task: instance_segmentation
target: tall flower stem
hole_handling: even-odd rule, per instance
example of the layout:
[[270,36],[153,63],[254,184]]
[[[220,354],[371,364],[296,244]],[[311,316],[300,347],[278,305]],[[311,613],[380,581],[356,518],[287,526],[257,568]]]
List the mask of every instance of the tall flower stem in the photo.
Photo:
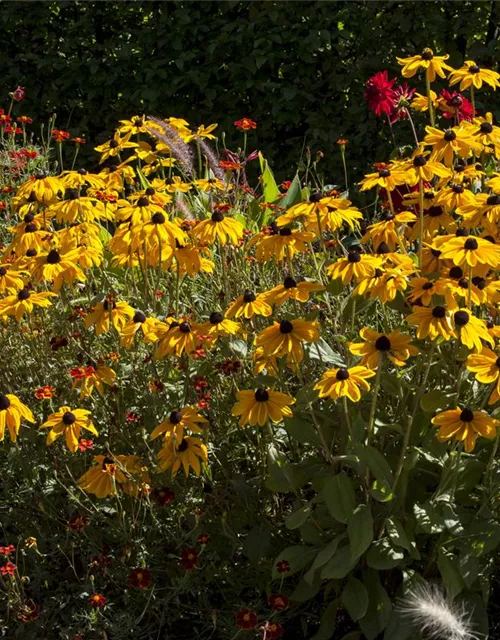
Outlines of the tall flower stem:
[[469,264],[468,283],[468,307],[469,311],[471,309],[472,301],[472,268]]
[[431,126],[434,126],[435,124],[434,112],[431,95],[430,81],[426,73],[426,89],[428,101],[428,106],[430,118]]
[[421,270],[423,263],[423,246],[424,224],[424,185],[422,177],[419,181],[419,210],[420,224],[419,237],[420,235],[419,244],[419,266]]
[[373,433],[377,402],[380,385],[381,376],[383,365],[383,359],[381,359],[378,366],[374,384],[373,389],[373,393],[372,402],[370,410],[370,414],[367,429],[367,430],[365,443],[367,447],[370,444]]
[[472,117],[474,118],[476,114],[475,103],[475,97],[474,86],[472,83],[470,87],[470,92],[472,108]]

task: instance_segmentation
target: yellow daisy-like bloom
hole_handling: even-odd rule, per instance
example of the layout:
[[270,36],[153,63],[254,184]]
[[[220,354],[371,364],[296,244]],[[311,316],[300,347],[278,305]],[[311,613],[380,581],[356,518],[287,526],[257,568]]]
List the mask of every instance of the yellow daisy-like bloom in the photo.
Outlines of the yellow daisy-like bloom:
[[430,82],[435,81],[436,75],[445,79],[445,71],[454,71],[445,61],[449,58],[448,54],[441,56],[435,56],[433,50],[429,48],[424,48],[422,54],[406,58],[397,57],[397,61],[402,67],[402,75],[406,78],[411,78],[421,69],[425,71],[426,79]]
[[92,422],[89,417],[91,412],[83,409],[72,409],[68,406],[63,406],[56,412],[49,415],[47,420],[40,426],[40,429],[50,428],[51,429],[47,437],[46,444],[49,446],[58,438],[64,434],[67,447],[74,454],[78,449],[79,438],[82,428],[97,436],[99,435]]
[[25,405],[13,394],[0,395],[0,442],[4,441],[5,433],[5,427],[7,426],[10,436],[11,441],[16,443],[22,420],[32,423],[36,422],[30,408]]
[[98,303],[88,315],[84,318],[84,325],[87,329],[94,325],[96,329],[96,335],[108,332],[112,324],[118,332],[121,332],[128,319],[134,316],[134,309],[129,305],[122,301],[117,303],[113,298],[109,298],[102,302]]
[[264,294],[255,295],[252,291],[246,290],[244,294],[236,299],[228,308],[225,315],[229,318],[233,317],[238,318],[242,317],[246,319],[250,319],[255,315],[270,316],[272,313],[272,308],[268,303]]
[[473,193],[461,184],[455,182],[448,187],[441,190],[437,195],[435,201],[435,205],[443,205],[449,212],[459,208],[467,205],[471,205],[475,203],[475,198]]
[[432,307],[413,307],[413,313],[407,316],[407,322],[411,325],[417,326],[417,337],[422,340],[428,336],[432,341],[441,338],[447,341],[454,337],[455,333],[452,324],[450,311],[443,306],[440,305]]
[[355,366],[350,368],[337,368],[326,371],[314,387],[318,392],[320,398],[328,397],[336,401],[341,397],[347,397],[353,402],[358,402],[361,398],[361,390],[370,391],[370,385],[366,380],[376,375],[374,371],[363,366]]
[[215,191],[225,191],[230,189],[231,185],[225,183],[218,179],[214,178],[208,179],[200,179],[193,181],[193,185],[199,189],[205,192],[209,193]]
[[454,438],[457,442],[463,442],[467,453],[473,451],[478,435],[490,439],[495,437],[500,422],[482,411],[474,411],[469,408],[456,408],[441,412],[433,418],[431,422],[435,425],[439,427],[438,440],[442,442],[450,440]]
[[115,196],[124,190],[125,184],[133,184],[136,174],[134,168],[128,164],[134,160],[132,156],[120,164],[103,168],[98,174],[104,181],[107,194],[112,196],[113,192]]
[[316,342],[319,338],[318,322],[311,322],[300,319],[293,320],[283,320],[280,322],[274,322],[271,326],[264,329],[257,334],[255,341],[255,345],[262,348],[264,357],[274,356],[279,357],[286,356],[292,359],[296,363],[301,362],[303,355],[302,342]]
[[227,217],[221,211],[215,211],[212,215],[210,219],[202,221],[193,229],[193,235],[199,242],[209,245],[213,245],[217,238],[222,245],[228,243],[237,246],[240,240],[243,236],[243,225],[237,220]]
[[283,283],[262,294],[262,297],[270,304],[278,306],[291,299],[296,300],[303,303],[308,301],[311,293],[322,291],[325,289],[320,283],[305,281],[297,283],[295,279],[290,276],[286,276]]
[[472,228],[484,226],[486,220],[493,225],[497,225],[500,221],[500,195],[496,194],[479,193],[474,196],[475,202],[457,208],[456,213],[461,216],[466,228]]
[[36,219],[30,213],[25,217],[23,222],[8,230],[15,234],[5,253],[6,256],[10,250],[18,255],[24,255],[28,250],[32,249],[36,250],[35,254],[42,250],[47,250],[51,236],[51,232],[43,228],[43,223],[38,215]]
[[438,161],[443,160],[446,166],[451,167],[453,164],[455,154],[462,158],[469,157],[473,151],[480,154],[482,148],[482,144],[473,138],[469,129],[462,127],[454,127],[443,131],[431,126],[426,126],[425,130],[427,134],[424,139],[425,143],[433,147],[431,156],[431,160]]
[[65,171],[59,176],[61,181],[67,189],[78,189],[84,186],[89,187],[92,189],[100,190],[105,188],[105,183],[101,176],[90,173],[82,167],[81,169],[74,171]]
[[413,154],[410,160],[406,167],[409,178],[408,178],[407,182],[410,186],[414,186],[420,181],[427,182],[431,182],[434,177],[447,178],[451,177],[452,173],[450,169],[449,169],[439,162],[427,159],[426,156],[427,152],[423,153],[421,149],[417,149]]
[[[429,101],[428,96],[417,93],[415,93],[412,102],[410,103],[410,107],[418,111],[423,112],[428,110],[429,106]],[[438,108],[439,104],[439,100],[437,94],[431,90],[430,94],[432,105],[434,109]]]
[[409,357],[417,355],[419,351],[415,346],[411,345],[411,337],[403,334],[398,330],[394,330],[387,334],[379,333],[364,326],[360,331],[360,337],[365,341],[361,343],[349,343],[349,351],[355,355],[362,356],[362,359],[359,364],[375,370],[380,363],[383,354],[385,354],[392,363],[397,366],[404,366]]
[[369,190],[376,187],[382,188],[388,191],[393,191],[400,185],[407,183],[410,177],[407,172],[400,167],[395,165],[387,165],[387,167],[383,168],[376,172],[365,175],[365,178],[359,183],[361,191]]
[[[312,192],[308,201],[299,203],[291,207],[283,214],[278,217],[275,222],[278,226],[282,226],[290,224],[299,218],[303,218],[311,220],[318,215],[326,214],[328,210],[328,206],[337,201],[329,196],[325,196],[319,192]],[[352,204],[348,201],[343,201],[347,203]]]
[[201,272],[209,273],[213,273],[216,264],[211,260],[203,256],[202,252],[208,250],[205,248],[200,248],[189,244],[184,246],[176,241],[176,247],[173,252],[172,256],[167,265],[175,272],[178,268],[181,275],[186,275],[192,276]]
[[472,86],[477,89],[480,89],[484,83],[490,85],[495,91],[500,85],[500,74],[494,71],[480,68],[473,60],[467,60],[461,68],[452,72],[449,78],[450,87],[451,86],[460,82],[459,90],[462,91]]
[[418,277],[410,279],[409,284],[412,290],[408,297],[408,301],[414,305],[418,301],[424,306],[431,306],[433,294],[443,296],[446,294],[446,283],[441,280],[430,280],[424,277]]
[[442,259],[451,259],[455,265],[459,266],[465,264],[471,267],[475,267],[478,265],[487,265],[493,268],[497,268],[500,264],[500,246],[493,244],[487,240],[480,238],[469,236],[455,237],[447,241],[440,247]]
[[159,206],[150,200],[148,196],[143,195],[132,204],[124,200],[119,201],[119,207],[116,212],[116,222],[130,221],[133,227],[134,226],[150,222],[153,216],[157,214],[165,217],[165,211],[162,206]]
[[22,200],[36,199],[36,201],[46,204],[50,204],[57,201],[59,193],[62,197],[65,191],[65,185],[60,179],[43,173],[39,173],[31,178],[25,183],[20,186],[17,191],[17,197]]
[[155,330],[159,322],[156,318],[147,318],[143,312],[136,310],[131,320],[124,325],[121,331],[120,338],[120,346],[129,349],[132,347],[135,337],[138,332],[142,332],[148,342],[148,336],[154,335]]
[[238,391],[236,394],[238,401],[232,408],[232,416],[240,416],[239,426],[249,425],[263,427],[269,419],[274,423],[279,423],[286,417],[292,417],[293,413],[289,407],[295,403],[295,399],[289,395],[270,389],[259,388],[255,391],[251,390]]
[[405,224],[414,222],[418,219],[415,214],[409,211],[405,211],[395,215],[389,212],[385,214],[381,221],[369,226],[361,241],[364,245],[371,240],[373,246],[378,247],[381,243],[385,243],[391,251],[395,251],[396,247],[402,243],[400,227]]
[[104,396],[104,385],[113,386],[117,377],[116,372],[102,362],[81,367],[81,375],[74,376],[72,389],[80,389],[80,398],[90,397],[95,387],[100,396]]
[[362,254],[357,250],[352,249],[348,253],[347,258],[342,258],[327,267],[327,275],[334,280],[341,279],[343,284],[348,284],[353,280],[357,282],[363,279],[372,277],[375,273],[376,268],[380,266],[382,261],[381,259],[372,255]]
[[[295,231],[288,227],[282,227],[278,232],[270,235],[262,235],[257,240],[255,257],[260,262],[265,262],[273,258],[279,262],[285,259],[292,259],[297,253],[303,253],[308,249],[307,244],[313,241],[315,236],[313,232]],[[254,243],[249,243],[250,246]]]
[[199,415],[194,407],[188,406],[180,410],[172,411],[169,415],[169,417],[156,426],[150,436],[150,440],[156,439],[159,435],[164,435],[165,438],[170,438],[174,433],[178,441],[182,441],[184,434],[184,430],[188,429],[193,432],[202,434],[203,430],[199,425],[208,423],[207,419]]
[[[306,231],[310,231],[317,235],[321,232],[328,231],[334,232],[339,230],[346,224],[350,230],[355,230],[359,228],[359,221],[363,219],[362,213],[357,209],[353,207],[351,201],[343,199],[328,198],[329,202],[314,216],[310,215],[305,221],[305,227]],[[276,221],[280,226],[280,217]]]
[[466,368],[470,371],[476,374],[475,379],[481,383],[491,385],[496,381],[497,383],[493,389],[489,399],[488,404],[493,404],[500,400],[500,357],[494,351],[484,346],[480,354],[472,354],[467,357]]
[[[374,278],[371,282],[371,288],[368,295],[372,299],[378,299],[383,303],[393,301],[399,292],[404,292],[408,286],[408,276],[414,272],[414,267],[408,268],[404,265],[400,267],[385,269],[380,277]],[[367,284],[362,281],[356,288],[353,293],[357,294],[362,291]],[[374,275],[377,276],[377,269]]]
[[72,250],[65,253],[60,252],[56,249],[52,249],[47,253],[39,254],[33,261],[32,277],[35,282],[40,282],[42,279],[53,284],[54,291],[59,292],[64,282],[69,286],[76,280],[83,282],[86,280],[86,276],[77,263],[81,252],[77,249]]
[[157,212],[145,223],[131,228],[131,248],[133,252],[138,248],[142,249],[144,244],[148,244],[145,250],[148,254],[148,260],[156,265],[171,257],[173,249],[177,243],[186,243],[186,237],[183,231],[174,223],[169,221],[164,213]]
[[[191,184],[183,182],[180,176],[173,176],[169,180],[165,180],[165,190],[169,193],[173,193],[178,192],[187,193],[191,188]],[[155,186],[156,179],[152,182],[152,186]],[[158,186],[154,188],[159,188]]]
[[14,316],[17,322],[20,322],[25,314],[31,314],[35,306],[46,308],[53,305],[49,299],[58,295],[51,292],[45,292],[35,293],[28,288],[24,288],[17,293],[0,300],[0,316]]
[[131,142],[130,141],[131,134],[129,133],[122,138],[118,129],[111,140],[94,148],[101,156],[99,164],[101,164],[110,157],[118,156],[123,151],[128,148],[134,148],[138,146],[137,143]]
[[98,498],[104,498],[110,495],[116,495],[118,488],[123,488],[123,485],[129,481],[130,477],[129,467],[136,467],[137,456],[120,455],[116,456],[110,454],[106,456],[102,455],[94,456],[95,465],[79,478],[78,483],[79,487],[83,490],[93,494]]
[[204,125],[200,125],[195,133],[188,135],[184,136],[184,141],[187,143],[193,140],[204,138],[211,139],[216,139],[216,136],[211,133],[217,128],[218,124],[214,123],[205,127]]
[[13,268],[11,264],[7,263],[0,264],[0,294],[17,292],[25,287],[25,282],[24,271]]
[[226,337],[231,335],[235,335],[243,331],[240,324],[224,317],[222,312],[215,311],[211,313],[207,322],[203,323],[200,327],[200,333],[207,336],[212,339],[215,340],[220,337]]
[[146,125],[146,119],[144,115],[140,116],[134,116],[129,120],[121,120],[119,121],[122,125],[118,130],[119,133],[125,134],[129,133],[132,135],[136,135],[140,133],[148,133],[148,129]]
[[176,474],[182,465],[186,477],[188,477],[190,466],[197,477],[201,472],[201,462],[206,463],[208,460],[208,453],[205,444],[198,438],[187,436],[180,441],[173,435],[166,440],[164,445],[158,454],[159,462],[159,466],[162,471],[171,470],[172,475]]
[[75,189],[71,189],[69,195],[66,189],[66,199],[50,206],[49,210],[50,214],[54,216],[57,222],[71,224],[75,222],[93,222],[96,220],[105,219],[110,221],[114,220],[114,215],[112,211],[106,207],[104,203],[96,198],[90,197],[78,197],[77,193]]
[[184,353],[188,355],[192,353],[199,346],[200,334],[200,325],[190,322],[185,321],[178,323],[173,320],[159,340],[155,350],[154,356],[155,360],[160,359],[168,355],[174,354],[179,357]]
[[461,301],[468,302],[470,293],[470,298],[473,305],[480,305],[488,302],[488,292],[486,288],[488,284],[485,279],[480,276],[474,276],[469,287],[469,280],[464,276],[464,272],[462,268],[454,265],[449,271],[449,277],[443,280],[445,287],[445,292],[444,294],[447,306],[452,312],[464,305],[458,303]]
[[452,321],[461,342],[470,349],[474,349],[479,353],[483,350],[482,339],[494,347],[494,340],[488,332],[486,324],[484,321],[473,316],[469,310],[464,308],[457,311],[453,314]]

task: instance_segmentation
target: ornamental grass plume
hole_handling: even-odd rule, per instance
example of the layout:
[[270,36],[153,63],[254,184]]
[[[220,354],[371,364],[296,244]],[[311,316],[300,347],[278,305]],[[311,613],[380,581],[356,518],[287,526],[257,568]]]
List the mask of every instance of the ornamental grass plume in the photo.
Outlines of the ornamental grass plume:
[[472,613],[467,611],[464,605],[459,604],[446,597],[440,587],[428,585],[418,585],[400,602],[397,608],[402,616],[410,620],[414,627],[422,633],[421,637],[430,640],[480,640],[480,636],[474,634],[470,619]]
[[157,138],[168,146],[172,155],[182,166],[185,173],[190,177],[195,173],[192,150],[182,139],[177,131],[167,121],[148,115],[148,119],[157,125],[156,127],[150,126],[148,129],[149,133]]

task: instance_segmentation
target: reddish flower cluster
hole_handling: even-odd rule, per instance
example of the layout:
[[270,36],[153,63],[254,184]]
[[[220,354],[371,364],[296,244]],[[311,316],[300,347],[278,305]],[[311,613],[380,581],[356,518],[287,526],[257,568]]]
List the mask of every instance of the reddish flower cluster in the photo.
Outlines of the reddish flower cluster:
[[70,372],[71,377],[78,380],[88,377],[92,376],[95,372],[95,366],[90,365],[83,367],[76,367],[71,369]]
[[17,569],[17,566],[11,562],[9,560],[6,564],[1,567],[0,568],[0,572],[2,576],[14,576]]
[[249,131],[247,130],[254,129],[254,131],[257,127],[257,123],[249,118],[242,118],[241,120],[235,121],[234,126],[240,130],[245,131]]
[[17,617],[20,621],[27,623],[32,622],[38,619],[40,614],[40,605],[31,601],[27,601],[20,607],[18,612]]
[[93,449],[94,444],[92,440],[83,438],[82,437],[79,441],[78,447],[81,452],[83,452],[87,450],[88,449]]
[[35,390],[34,394],[35,398],[40,399],[38,400],[45,399],[49,399],[53,397],[56,393],[56,389],[53,386],[47,385],[44,386],[39,388]]
[[234,360],[228,359],[223,362],[216,365],[217,370],[218,370],[225,375],[229,376],[237,373],[241,368],[241,362],[238,360]]
[[14,545],[10,544],[9,545],[0,547],[0,555],[4,555],[8,556],[14,553],[15,553],[16,549]]
[[247,630],[254,629],[258,623],[258,619],[256,614],[254,611],[247,609],[240,609],[236,614],[236,625],[242,629]]
[[75,514],[68,522],[68,527],[72,530],[77,532],[81,531],[88,526],[89,519],[87,517],[80,514]]
[[71,137],[69,133],[65,131],[61,130],[53,129],[52,134],[53,139],[57,142],[63,142],[67,140]]
[[223,169],[228,171],[232,171],[241,169],[243,165],[242,164],[238,162],[226,161],[219,161],[219,166]]
[[141,420],[141,416],[135,412],[131,411],[130,411],[126,413],[125,420],[128,422],[138,422]]

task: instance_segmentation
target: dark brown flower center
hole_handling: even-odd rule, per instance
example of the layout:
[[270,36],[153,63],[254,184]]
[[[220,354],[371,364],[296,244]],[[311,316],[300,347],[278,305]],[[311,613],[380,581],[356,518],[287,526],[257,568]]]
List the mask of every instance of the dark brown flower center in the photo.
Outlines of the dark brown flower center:
[[281,236],[285,236],[285,237],[293,235],[292,234],[292,229],[287,227],[280,229],[279,235]]
[[386,169],[383,169],[378,172],[378,176],[381,178],[386,178],[390,176],[391,174],[391,172],[390,171]]
[[0,277],[2,277],[6,275],[7,271],[8,270],[4,267],[0,267]]
[[315,192],[310,195],[309,202],[314,203],[315,203],[322,199],[323,195],[319,192]]
[[496,206],[500,205],[500,195],[496,195],[496,194],[488,197],[487,201],[487,205],[492,206]]
[[170,413],[169,420],[172,424],[178,424],[182,421],[183,417],[182,413],[177,411],[174,411]]
[[37,231],[38,229],[37,225],[34,223],[28,223],[25,227],[25,232],[28,233],[32,233]]
[[425,291],[427,291],[433,288],[434,284],[431,282],[427,282],[422,285],[422,289]]
[[457,285],[460,287],[466,289],[468,289],[468,281],[466,278],[462,277],[458,280]]
[[176,452],[182,452],[188,449],[188,441],[185,439],[187,438],[183,438],[176,450],[178,451]]
[[62,422],[66,425],[69,426],[75,423],[76,421],[76,417],[73,412],[65,412],[62,418]]
[[456,139],[456,134],[453,130],[449,129],[444,133],[444,140],[450,142]]
[[359,252],[359,251],[354,250],[350,250],[348,254],[347,258],[350,263],[357,263],[361,261],[361,256]]
[[459,312],[455,312],[454,317],[455,324],[460,327],[467,325],[469,321],[469,314],[465,311],[457,311]]
[[280,327],[279,329],[281,334],[288,334],[292,332],[293,330],[293,323],[288,320],[282,320],[280,323]]
[[478,65],[474,64],[469,66],[469,72],[474,74],[478,74],[480,72],[480,68]]
[[5,395],[0,395],[0,410],[2,411],[7,410],[10,406],[11,403],[10,402],[9,398]]
[[429,61],[433,59],[433,51],[430,49],[425,49],[421,55],[421,58],[424,60]]
[[413,161],[413,165],[416,167],[421,167],[426,165],[428,163],[427,162],[426,158],[422,155],[417,155],[414,159]]
[[488,122],[483,122],[485,123],[481,123],[480,128],[481,133],[488,134],[492,133],[493,129],[493,125],[492,124]]
[[339,368],[336,374],[336,379],[339,381],[343,381],[349,379],[350,375],[348,370],[345,368]]
[[30,297],[30,291],[26,288],[24,289],[22,289],[18,294],[18,299],[19,301],[23,301],[29,299]]
[[119,146],[119,142],[117,140],[113,139],[110,142],[109,146],[113,149],[118,147]]
[[257,402],[265,402],[269,400],[269,395],[268,391],[262,388],[260,388],[255,391],[254,397]]
[[154,224],[161,224],[165,223],[166,219],[163,213],[159,212],[156,212],[152,217],[151,222]]
[[442,207],[438,206],[431,206],[428,210],[427,212],[430,217],[438,217],[442,215],[443,211]]
[[474,238],[469,238],[465,241],[464,245],[464,249],[474,251],[478,249],[478,243],[476,239]]
[[482,291],[487,285],[487,281],[482,277],[480,276],[476,276],[472,278],[472,281],[473,285],[477,287],[477,288]]
[[255,301],[256,299],[256,297],[254,293],[248,290],[246,290],[243,296],[243,301],[246,303],[251,303]]
[[459,279],[463,277],[463,271],[461,267],[457,266],[453,266],[450,270],[449,273],[449,277],[455,279]]
[[143,323],[146,321],[146,317],[144,313],[140,311],[136,311],[132,319],[133,323]]
[[446,314],[446,309],[442,306],[437,306],[433,308],[432,312],[432,316],[435,318],[444,318]]
[[149,206],[149,200],[146,196],[142,196],[138,199],[137,204],[137,206],[140,207],[145,207]]
[[47,264],[57,264],[61,262],[61,257],[58,251],[54,249],[48,253],[47,258],[46,260]]
[[224,215],[223,213],[219,211],[216,211],[212,214],[211,219],[214,222],[222,222],[224,219]]
[[388,337],[384,335],[383,335],[378,338],[377,339],[375,343],[375,347],[377,350],[384,351],[389,351],[391,348],[391,343]]
[[460,415],[460,420],[463,422],[472,422],[474,418],[474,414],[472,410],[470,408],[467,408],[463,409]]
[[210,323],[214,325],[218,324],[222,322],[224,317],[222,313],[220,312],[212,312],[210,315],[209,319]]
[[464,187],[461,185],[457,184],[453,184],[451,188],[454,193],[457,194],[462,194],[464,191]]
[[191,332],[191,328],[189,323],[187,322],[183,322],[179,324],[179,331],[186,334]]
[[113,300],[105,300],[103,304],[103,310],[107,312],[108,311],[116,309],[116,302]]
[[295,288],[297,285],[296,281],[291,276],[287,276],[284,280],[284,288],[287,289]]

